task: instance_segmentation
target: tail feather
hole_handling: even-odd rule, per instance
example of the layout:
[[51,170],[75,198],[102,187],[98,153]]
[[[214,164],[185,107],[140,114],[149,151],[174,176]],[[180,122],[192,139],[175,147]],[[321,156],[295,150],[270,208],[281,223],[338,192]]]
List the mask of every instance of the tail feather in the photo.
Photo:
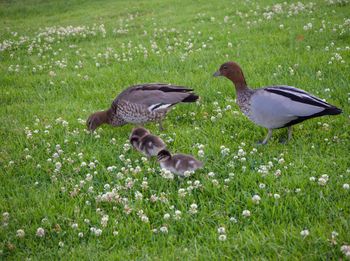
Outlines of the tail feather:
[[342,113],[342,110],[341,109],[334,106],[334,107],[327,109],[324,111],[329,115],[337,115]]
[[181,101],[184,102],[196,102],[198,100],[199,96],[193,93],[190,93],[186,98]]

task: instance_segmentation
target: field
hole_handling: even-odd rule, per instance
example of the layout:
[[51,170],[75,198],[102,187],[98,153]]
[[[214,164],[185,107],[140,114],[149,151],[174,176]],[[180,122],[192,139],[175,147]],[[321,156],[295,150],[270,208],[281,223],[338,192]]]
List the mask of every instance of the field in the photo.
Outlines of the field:
[[[0,114],[0,259],[19,260],[232,260],[240,259],[339,260],[350,256],[350,128],[349,120],[350,98],[349,76],[350,68],[350,4],[349,0],[289,1],[182,1],[140,0],[128,1],[50,0],[4,1],[0,2],[0,99],[1,103]],[[163,177],[156,159],[148,160],[129,146],[128,139],[132,125],[115,128],[105,125],[92,134],[86,131],[85,122],[90,113],[107,108],[119,92],[130,85],[149,82],[163,82],[192,87],[201,98],[198,103],[176,105],[164,122],[165,130],[161,132],[156,124],[150,123],[145,126],[166,141],[171,151],[192,154],[205,163],[205,168],[185,179]],[[212,76],[222,63],[230,60],[239,62],[251,88],[280,84],[295,86],[316,95],[343,109],[342,115],[316,118],[295,126],[293,140],[286,144],[278,142],[287,135],[285,129],[275,131],[271,142],[263,147],[256,143],[265,137],[266,130],[250,122],[240,111],[235,102],[236,93],[230,81]]]

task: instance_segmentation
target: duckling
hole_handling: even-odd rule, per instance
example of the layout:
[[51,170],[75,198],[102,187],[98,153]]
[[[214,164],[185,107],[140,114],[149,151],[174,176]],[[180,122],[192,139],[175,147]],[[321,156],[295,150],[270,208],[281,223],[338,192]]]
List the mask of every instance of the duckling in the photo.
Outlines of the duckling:
[[131,144],[136,150],[140,151],[139,148],[139,143],[141,138],[151,133],[146,129],[142,127],[137,127],[133,129],[130,135],[129,140]]
[[147,129],[140,127],[134,129],[130,137],[130,142],[135,149],[139,151],[145,155],[149,158],[158,154],[158,152],[166,148],[166,145],[163,140],[159,137],[151,134]]
[[176,154],[172,155],[169,151],[164,149],[159,152],[157,156],[158,161],[162,169],[165,169],[181,177],[186,177],[185,172],[193,172],[203,167],[203,163],[194,158],[193,156],[184,154]]

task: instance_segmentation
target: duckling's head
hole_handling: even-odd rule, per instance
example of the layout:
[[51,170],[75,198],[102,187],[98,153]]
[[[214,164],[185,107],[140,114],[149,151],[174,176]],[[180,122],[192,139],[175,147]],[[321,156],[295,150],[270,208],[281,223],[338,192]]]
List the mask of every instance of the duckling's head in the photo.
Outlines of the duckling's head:
[[131,133],[130,138],[131,140],[131,137],[137,137],[141,138],[145,136],[146,135],[150,134],[150,132],[146,129],[142,127],[137,127],[133,129]]
[[93,131],[101,125],[105,123],[108,123],[108,118],[107,111],[100,111],[95,113],[94,113],[90,115],[86,122],[87,128],[88,130],[93,132]]
[[239,65],[236,62],[230,61],[221,65],[218,71],[214,73],[213,77],[223,76],[229,79],[237,86],[246,86],[246,83],[244,75],[242,70]]
[[167,150],[161,150],[157,155],[157,159],[159,162],[166,161],[170,159],[171,159],[171,153]]

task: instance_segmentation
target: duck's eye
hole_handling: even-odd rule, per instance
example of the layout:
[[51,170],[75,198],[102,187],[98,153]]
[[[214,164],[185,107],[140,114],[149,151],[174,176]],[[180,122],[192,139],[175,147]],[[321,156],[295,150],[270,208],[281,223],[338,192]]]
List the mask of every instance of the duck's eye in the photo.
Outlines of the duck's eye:
[[223,66],[222,70],[223,68],[223,70],[227,70],[227,66]]

